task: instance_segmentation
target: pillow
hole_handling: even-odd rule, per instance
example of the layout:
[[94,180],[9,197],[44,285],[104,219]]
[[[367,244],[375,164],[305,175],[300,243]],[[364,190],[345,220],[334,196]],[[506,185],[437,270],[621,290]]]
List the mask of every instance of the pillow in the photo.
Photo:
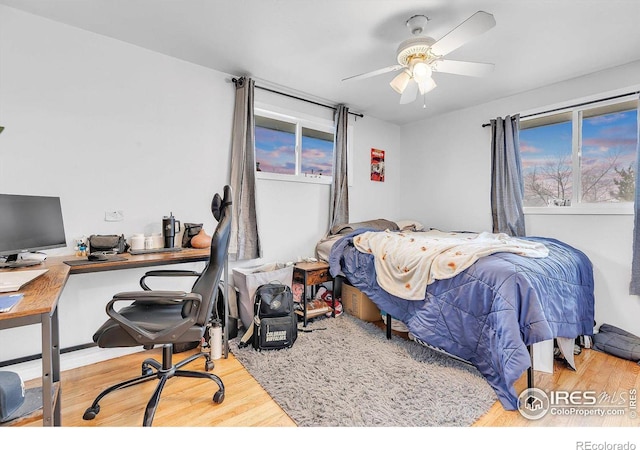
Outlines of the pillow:
[[414,220],[402,220],[398,221],[395,222],[398,226],[400,231],[422,231],[424,230],[424,226],[419,222]]
[[343,234],[347,234],[353,231],[363,228],[369,228],[381,231],[388,229],[394,231],[398,231],[399,229],[398,225],[394,222],[384,219],[377,219],[354,223],[348,223],[336,225],[330,229],[330,235]]

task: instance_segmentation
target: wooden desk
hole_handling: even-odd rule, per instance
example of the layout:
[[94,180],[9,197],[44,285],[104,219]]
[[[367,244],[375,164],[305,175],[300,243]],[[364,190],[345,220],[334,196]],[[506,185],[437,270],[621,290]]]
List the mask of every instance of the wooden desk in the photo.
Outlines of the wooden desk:
[[[94,262],[86,265],[70,266],[63,261],[85,259],[69,255],[47,258],[43,264],[34,268],[47,268],[48,272],[29,283],[19,291],[25,295],[9,312],[0,313],[0,330],[40,323],[42,336],[42,381],[43,409],[25,418],[20,418],[5,425],[12,425],[19,421],[32,420],[42,416],[44,426],[61,426],[60,351],[59,342],[58,301],[69,275],[79,273],[88,273],[140,267],[147,267],[177,263],[208,261],[210,249],[188,249],[177,252],[169,252],[139,255],[121,254],[127,259],[123,261]],[[31,267],[11,270],[24,270],[35,269]]]
[[[178,263],[184,263],[205,261],[209,260],[210,248],[203,249],[185,248],[180,251],[174,252],[168,252],[152,253],[136,255],[126,253],[118,255],[127,259],[123,261],[108,261],[100,262],[96,261],[89,264],[83,265],[70,266],[70,270],[71,274],[84,273],[90,273],[106,271],[144,267],[148,267]],[[61,263],[65,265],[63,261],[78,260],[86,260],[86,257],[66,256],[51,258],[57,263]]]
[[[25,296],[8,312],[0,314],[0,330],[41,323],[42,367],[42,385],[43,405],[42,414],[44,426],[59,426],[61,421],[60,417],[60,358],[58,312],[57,307],[59,298],[68,278],[69,266],[63,264],[45,261],[44,266],[49,270],[45,274],[28,284],[20,291]],[[27,269],[12,269],[16,270],[29,270]]]

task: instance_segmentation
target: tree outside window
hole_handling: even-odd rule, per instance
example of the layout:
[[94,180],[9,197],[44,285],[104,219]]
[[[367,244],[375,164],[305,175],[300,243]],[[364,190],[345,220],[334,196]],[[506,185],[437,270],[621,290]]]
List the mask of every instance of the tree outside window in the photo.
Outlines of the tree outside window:
[[628,203],[634,201],[635,185],[635,165],[637,149],[637,100],[599,104],[534,119],[521,121],[520,147],[525,195],[524,206],[578,206]]

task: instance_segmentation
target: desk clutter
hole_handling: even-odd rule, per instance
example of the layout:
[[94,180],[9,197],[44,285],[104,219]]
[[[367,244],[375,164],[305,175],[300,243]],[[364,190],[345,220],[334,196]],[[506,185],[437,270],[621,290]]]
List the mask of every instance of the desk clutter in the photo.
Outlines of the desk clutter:
[[161,227],[161,232],[153,232],[149,234],[141,233],[133,233],[127,240],[124,234],[113,234],[109,235],[93,234],[88,237],[83,237],[75,239],[75,256],[86,258],[81,260],[76,259],[65,261],[63,263],[74,266],[110,261],[124,261],[124,257],[112,256],[128,252],[132,255],[142,255],[152,253],[178,252],[185,248],[196,248],[200,249],[209,248],[211,244],[211,237],[205,231],[202,223],[187,223],[183,224],[171,214],[162,218]]
[[175,219],[175,218],[171,212],[169,216],[164,216],[162,220],[162,232],[153,233],[149,235],[145,235],[144,233],[134,233],[129,240],[130,249],[136,251],[160,249],[170,249],[175,248],[176,240],[176,236],[179,236],[183,230],[180,221]]
[[94,234],[89,237],[88,240],[89,253],[104,252],[124,253],[130,248],[129,244],[127,243],[123,234],[119,235],[98,235]]

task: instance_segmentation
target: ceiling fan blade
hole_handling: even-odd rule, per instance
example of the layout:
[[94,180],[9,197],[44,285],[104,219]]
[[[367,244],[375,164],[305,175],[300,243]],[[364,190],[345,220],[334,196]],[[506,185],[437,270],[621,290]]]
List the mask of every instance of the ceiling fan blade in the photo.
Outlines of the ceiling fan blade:
[[397,64],[396,65],[390,66],[380,69],[373,71],[360,74],[342,79],[342,81],[348,81],[367,78],[402,69],[404,66]]
[[429,92],[435,88],[437,87],[437,86],[434,80],[430,77],[427,78],[418,82],[419,91],[421,95],[423,95]]
[[469,76],[477,77],[481,77],[486,75],[493,71],[495,64],[487,63],[470,62],[449,60],[441,60],[433,63],[434,70],[438,72]]
[[494,27],[496,23],[493,15],[482,11],[478,11],[447,34],[431,46],[432,53],[438,56],[443,56],[458,48],[477,36],[485,32]]
[[401,96],[400,100],[400,104],[405,104],[413,102],[417,97],[418,89],[418,85],[415,80],[411,80],[406,87]]

